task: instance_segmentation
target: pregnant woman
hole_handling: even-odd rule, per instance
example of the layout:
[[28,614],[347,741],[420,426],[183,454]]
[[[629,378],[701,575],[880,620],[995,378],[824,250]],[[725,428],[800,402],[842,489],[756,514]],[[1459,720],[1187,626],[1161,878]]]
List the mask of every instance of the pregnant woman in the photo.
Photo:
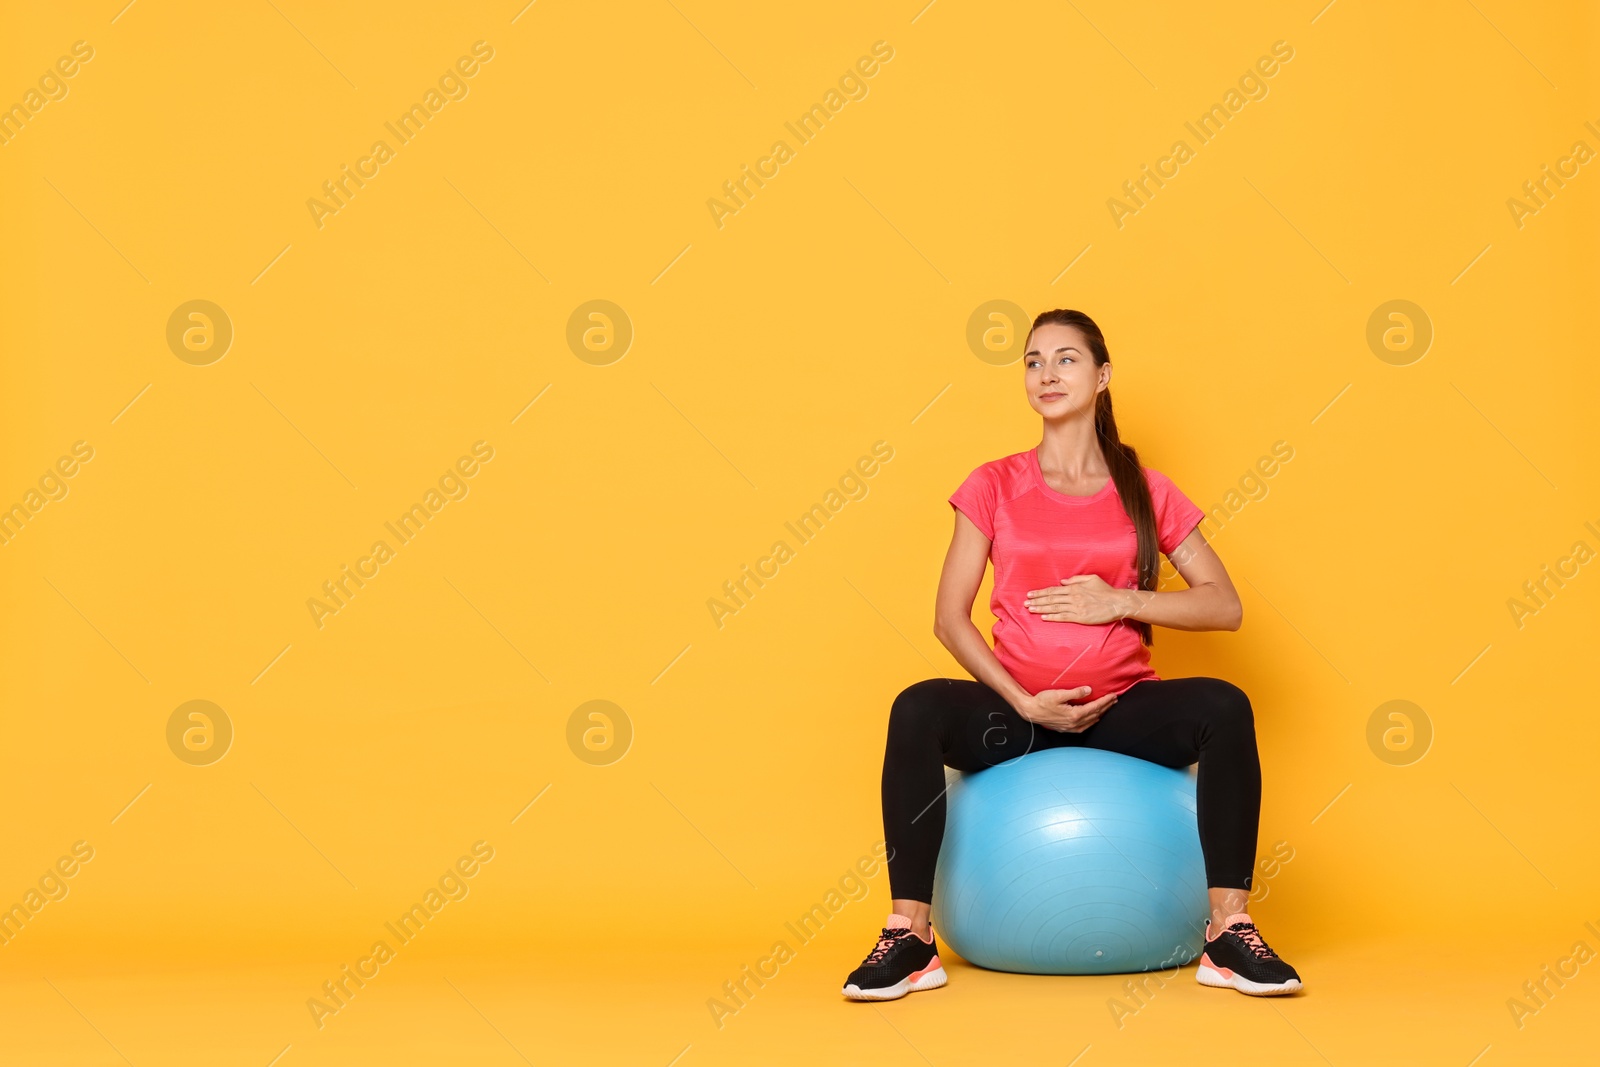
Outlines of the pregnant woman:
[[[1259,819],[1261,777],[1251,704],[1245,692],[1228,681],[1207,677],[1160,679],[1148,663],[1152,624],[1183,630],[1238,630],[1242,605],[1222,563],[1197,526],[1205,514],[1162,473],[1142,467],[1134,449],[1120,441],[1108,389],[1112,368],[1102,331],[1086,314],[1060,309],[1041,313],[1032,325],[1024,356],[1026,394],[1044,422],[1040,445],[978,466],[954,493],[955,527],[937,592],[935,634],[974,679],[928,679],[905,688],[891,706],[882,776],[882,807],[893,910],[872,952],[846,980],[842,993],[853,1000],[888,1000],[946,984],[930,920],[930,903],[946,814],[944,766],[974,773],[1033,751],[1066,746],[1099,748],[1178,768],[1197,763],[1197,820],[1211,904],[1197,981],[1256,995],[1289,994],[1302,987],[1298,973],[1268,946],[1247,912]],[[971,620],[972,605],[989,560],[993,565],[993,650]],[[1168,557],[1189,588],[1157,593],[1158,552]]]

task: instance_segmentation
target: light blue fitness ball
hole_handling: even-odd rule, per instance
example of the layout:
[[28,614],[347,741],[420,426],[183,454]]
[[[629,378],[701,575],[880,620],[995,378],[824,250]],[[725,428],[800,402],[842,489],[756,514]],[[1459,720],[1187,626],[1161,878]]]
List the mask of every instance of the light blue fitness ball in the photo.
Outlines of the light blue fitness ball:
[[1130,756],[1089,748],[1058,748],[1033,752],[975,773],[948,771],[947,822],[936,872],[931,918],[936,932],[958,956],[987,969],[1030,974],[1109,974],[1167,969],[1194,961],[1203,949],[1205,917],[1209,914],[1204,858],[1199,844],[1194,769],[1173,769]]

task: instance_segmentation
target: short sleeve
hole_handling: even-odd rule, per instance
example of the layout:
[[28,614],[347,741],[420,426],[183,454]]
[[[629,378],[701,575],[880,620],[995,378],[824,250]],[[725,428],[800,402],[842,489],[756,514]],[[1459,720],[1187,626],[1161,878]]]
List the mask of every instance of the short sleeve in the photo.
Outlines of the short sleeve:
[[992,467],[986,464],[975,469],[949,498],[949,503],[968,517],[985,536],[992,541],[994,533],[994,514],[998,497],[998,488]]
[[1158,545],[1162,554],[1170,556],[1175,549],[1204,518],[1206,514],[1195,504],[1168,478],[1159,472],[1146,468],[1146,474],[1151,491],[1158,536]]

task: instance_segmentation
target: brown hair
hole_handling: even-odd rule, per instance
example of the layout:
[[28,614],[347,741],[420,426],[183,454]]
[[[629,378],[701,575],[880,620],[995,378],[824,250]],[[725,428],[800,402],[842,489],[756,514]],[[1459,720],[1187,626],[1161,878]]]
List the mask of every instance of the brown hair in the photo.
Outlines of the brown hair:
[[[1108,388],[1097,393],[1094,416],[1096,432],[1102,444],[1102,452],[1125,510],[1133,524],[1137,535],[1136,567],[1139,589],[1152,591],[1156,588],[1159,565],[1159,549],[1152,497],[1136,449],[1120,440]],[[1029,336],[1041,326],[1053,324],[1076,327],[1084,336],[1097,367],[1108,364],[1110,359],[1103,333],[1096,323],[1082,311],[1055,309],[1040,313],[1033,321]],[[1127,620],[1140,634],[1144,645],[1153,645],[1152,626],[1147,622]]]

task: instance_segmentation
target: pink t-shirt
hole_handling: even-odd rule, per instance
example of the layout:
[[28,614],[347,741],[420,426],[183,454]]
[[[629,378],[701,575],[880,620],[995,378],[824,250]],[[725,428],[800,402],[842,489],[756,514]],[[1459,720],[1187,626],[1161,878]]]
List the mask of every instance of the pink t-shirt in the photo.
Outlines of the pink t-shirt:
[[[1048,588],[1075,574],[1095,574],[1115,588],[1137,588],[1137,534],[1112,480],[1091,497],[1069,496],[1050,488],[1043,478],[1035,448],[983,464],[970,474],[949,500],[990,539],[994,579],[990,608],[996,619],[992,633],[994,652],[1003,666],[1029,693],[1090,685],[1089,700],[1125,690],[1143,679],[1160,680],[1149,664],[1149,651],[1131,620],[1095,625],[1046,620],[1026,608],[1027,591]],[[1162,473],[1144,467],[1153,502],[1160,552],[1169,555],[1203,518],[1205,513]]]

